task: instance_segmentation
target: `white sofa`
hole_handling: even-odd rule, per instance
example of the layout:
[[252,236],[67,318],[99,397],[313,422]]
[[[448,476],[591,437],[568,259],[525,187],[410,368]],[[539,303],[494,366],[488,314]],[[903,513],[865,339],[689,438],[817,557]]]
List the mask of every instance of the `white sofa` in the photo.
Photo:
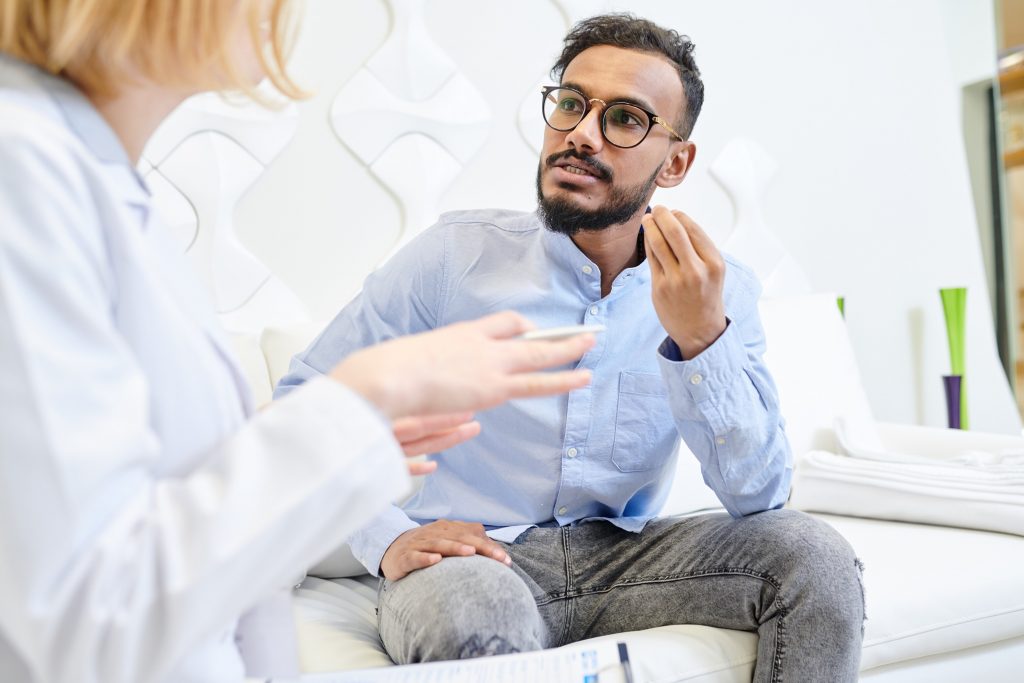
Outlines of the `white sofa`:
[[[1024,681],[1024,537],[1011,534],[811,512],[848,538],[864,563],[868,615],[860,673],[864,681]],[[885,447],[898,452],[920,452],[924,443],[937,458],[956,451],[1010,444],[1024,449],[1023,439],[872,422],[847,336],[833,296],[818,295],[767,300],[760,306],[769,344],[766,360],[776,378],[799,473],[799,455],[816,448],[838,452],[832,427],[837,416],[872,427]],[[376,579],[358,573],[342,549],[294,592],[303,670],[328,671],[391,665],[376,632]],[[687,681],[750,681],[755,656],[756,634],[683,624],[610,637],[629,644],[636,683]],[[239,335],[236,343],[259,403],[269,400],[272,387],[286,369],[290,356],[303,348],[320,328],[316,324],[282,329],[267,329],[259,339]],[[693,456],[683,452],[676,481],[664,514],[687,514],[717,508],[718,502],[702,482]],[[871,515],[871,499],[857,508]]]

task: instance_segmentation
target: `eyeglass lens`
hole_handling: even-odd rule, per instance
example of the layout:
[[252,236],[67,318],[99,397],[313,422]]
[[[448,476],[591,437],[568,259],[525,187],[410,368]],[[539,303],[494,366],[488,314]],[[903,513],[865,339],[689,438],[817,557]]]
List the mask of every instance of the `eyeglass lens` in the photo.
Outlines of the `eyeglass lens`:
[[[601,114],[602,129],[608,142],[619,147],[631,147],[637,145],[644,139],[651,124],[650,119],[646,112],[634,106],[622,103],[617,103],[604,108]],[[586,99],[576,91],[565,89],[553,89],[544,96],[544,114],[546,122],[554,129],[564,131],[572,130],[583,118],[588,110]]]

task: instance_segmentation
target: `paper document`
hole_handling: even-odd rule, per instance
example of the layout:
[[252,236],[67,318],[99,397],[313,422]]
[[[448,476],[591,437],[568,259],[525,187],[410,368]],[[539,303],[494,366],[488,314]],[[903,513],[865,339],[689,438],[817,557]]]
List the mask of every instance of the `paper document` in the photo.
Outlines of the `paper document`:
[[378,668],[327,674],[311,674],[301,677],[300,683],[633,683],[626,644],[607,641],[564,648],[463,660]]

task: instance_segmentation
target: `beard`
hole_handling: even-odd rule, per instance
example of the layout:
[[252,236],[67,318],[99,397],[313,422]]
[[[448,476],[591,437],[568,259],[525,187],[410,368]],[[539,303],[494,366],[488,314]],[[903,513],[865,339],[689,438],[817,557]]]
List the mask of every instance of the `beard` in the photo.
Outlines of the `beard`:
[[[542,169],[545,164],[550,167],[554,162],[563,158],[576,158],[586,163],[598,178],[611,184],[613,177],[611,170],[596,160],[572,149],[549,156],[538,168],[536,181],[539,215],[547,229],[570,237],[582,231],[596,232],[625,222],[647,205],[661,169],[660,165],[646,181],[631,187],[613,187],[607,202],[597,209],[585,209],[568,197],[545,197],[542,188]],[[570,191],[572,186],[566,186]]]

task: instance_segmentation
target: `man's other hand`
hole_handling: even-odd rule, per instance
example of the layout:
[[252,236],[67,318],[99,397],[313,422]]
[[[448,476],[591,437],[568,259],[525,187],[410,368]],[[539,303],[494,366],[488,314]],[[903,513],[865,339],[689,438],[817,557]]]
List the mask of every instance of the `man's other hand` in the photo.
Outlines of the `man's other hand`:
[[387,580],[396,581],[414,571],[437,564],[444,556],[471,556],[477,553],[511,566],[511,559],[500,544],[489,538],[485,533],[483,524],[443,520],[439,520],[402,533],[389,547],[381,560],[381,571]]
[[663,326],[687,360],[693,359],[711,345],[726,330],[727,322],[724,310],[723,293],[725,270],[725,262],[710,238],[690,217],[680,211],[670,211],[661,205],[642,218],[645,246],[652,276],[652,296],[655,309]]

